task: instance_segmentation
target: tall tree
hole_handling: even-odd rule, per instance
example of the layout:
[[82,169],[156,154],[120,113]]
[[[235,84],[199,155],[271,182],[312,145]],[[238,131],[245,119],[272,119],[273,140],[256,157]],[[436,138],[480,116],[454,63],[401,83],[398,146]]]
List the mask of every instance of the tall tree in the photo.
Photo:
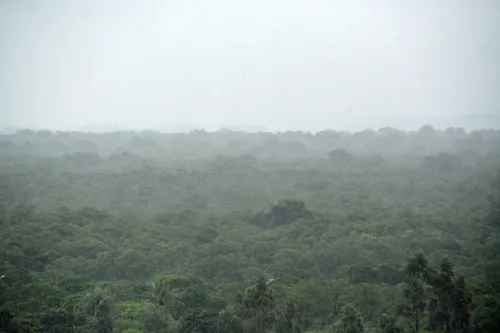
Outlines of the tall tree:
[[351,303],[349,303],[342,308],[342,312],[340,323],[340,332],[345,333],[364,333],[364,327],[362,321],[361,316],[355,305]]
[[468,333],[470,330],[471,309],[472,301],[472,296],[466,285],[465,280],[463,276],[459,276],[456,281],[455,291],[453,295],[453,302],[454,306],[453,313],[453,321],[452,325],[455,332],[460,333]]
[[76,308],[76,316],[81,318],[84,320],[84,324],[78,328],[83,332],[109,333],[113,332],[114,326],[114,302],[107,290],[101,288],[97,288],[83,296]]
[[426,300],[426,294],[425,285],[429,278],[429,271],[427,259],[426,259],[424,254],[420,252],[415,255],[415,257],[411,258],[405,268],[406,276],[404,294],[405,298],[410,305],[412,310],[416,333],[419,332],[422,315],[425,308]]
[[254,285],[246,289],[245,295],[243,300],[243,304],[246,311],[246,315],[254,324],[256,332],[263,332],[274,323],[274,315],[273,310],[275,306],[273,291],[268,286],[264,278],[260,277]]
[[284,313],[280,317],[278,322],[277,331],[279,333],[300,333],[300,328],[297,322],[297,314],[295,302],[293,300],[289,300],[286,304]]
[[435,299],[434,314],[433,328],[438,328],[442,331],[444,330],[448,333],[452,332],[452,317],[454,305],[454,298],[453,296],[455,292],[454,270],[452,264],[447,257],[442,259],[439,272],[433,282]]

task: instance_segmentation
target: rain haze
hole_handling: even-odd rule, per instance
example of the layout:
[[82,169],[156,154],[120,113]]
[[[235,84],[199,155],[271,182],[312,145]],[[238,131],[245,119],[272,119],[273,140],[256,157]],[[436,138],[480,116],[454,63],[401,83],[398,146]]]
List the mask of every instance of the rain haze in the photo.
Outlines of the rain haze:
[[61,129],[150,128],[166,131],[176,131],[194,128],[216,129],[224,128],[280,130],[297,129],[314,131],[326,128],[356,130],[372,127],[392,126],[409,129],[428,123],[438,126],[499,127],[500,89],[500,2],[493,0],[471,1],[377,1],[367,0],[345,1],[160,1],[89,1],[6,1],[0,3],[0,127]]
[[110,333],[500,333],[500,39],[500,0],[0,0],[0,332]]

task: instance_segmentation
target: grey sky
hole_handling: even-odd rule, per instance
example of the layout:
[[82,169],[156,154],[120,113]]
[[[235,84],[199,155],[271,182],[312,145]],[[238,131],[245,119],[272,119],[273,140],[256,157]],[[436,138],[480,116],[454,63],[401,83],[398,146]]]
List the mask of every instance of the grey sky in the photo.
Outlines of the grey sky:
[[0,6],[0,126],[59,128],[78,128],[85,125],[108,123],[126,127],[172,128],[186,124],[210,128],[232,125],[263,125],[270,129],[299,128],[307,129],[378,126],[394,117],[426,120],[438,116],[470,114],[500,113],[500,0],[352,0],[346,1],[324,0],[212,0],[208,1],[146,0],[2,0]]

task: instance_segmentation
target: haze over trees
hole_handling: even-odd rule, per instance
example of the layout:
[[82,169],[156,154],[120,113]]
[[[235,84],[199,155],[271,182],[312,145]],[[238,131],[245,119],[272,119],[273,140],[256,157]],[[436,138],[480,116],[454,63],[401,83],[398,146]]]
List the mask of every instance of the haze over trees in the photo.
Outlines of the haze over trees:
[[277,332],[401,333],[405,332],[500,333],[500,130],[465,131],[459,128],[438,130],[426,125],[418,131],[406,132],[391,128],[354,132],[323,131],[318,133],[291,131],[281,133],[197,130],[189,133],[167,134],[154,131],[95,133],[24,130],[0,137],[0,332],[115,332],[126,333]]
[[302,0],[229,1],[121,0],[2,1],[0,8],[0,333],[418,333],[500,333],[500,1]]

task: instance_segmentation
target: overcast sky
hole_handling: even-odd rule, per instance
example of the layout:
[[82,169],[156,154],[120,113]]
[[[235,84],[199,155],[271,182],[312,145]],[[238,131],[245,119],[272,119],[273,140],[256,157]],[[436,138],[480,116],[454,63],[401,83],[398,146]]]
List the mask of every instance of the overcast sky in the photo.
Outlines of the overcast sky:
[[301,129],[309,130],[355,126],[368,127],[399,118],[421,119],[468,114],[500,114],[500,0],[302,0],[208,0],[204,1],[154,0],[1,0],[0,5],[0,127],[6,126],[67,129],[99,124],[114,124],[126,128],[172,128],[186,126],[213,128],[238,125],[262,125],[269,129]]

